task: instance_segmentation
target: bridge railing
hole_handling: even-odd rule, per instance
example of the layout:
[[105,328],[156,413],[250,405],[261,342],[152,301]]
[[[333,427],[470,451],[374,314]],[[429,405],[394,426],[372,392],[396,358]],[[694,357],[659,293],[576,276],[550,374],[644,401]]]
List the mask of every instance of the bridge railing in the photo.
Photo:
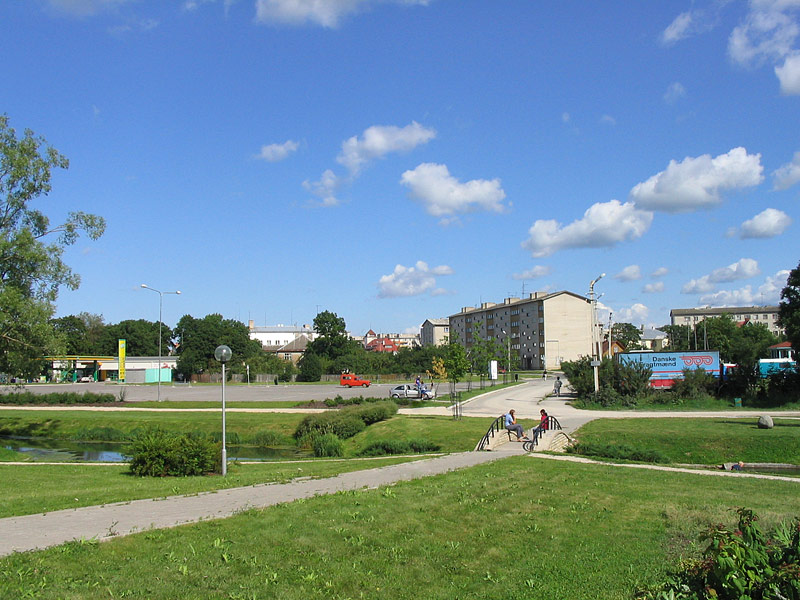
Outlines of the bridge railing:
[[485,450],[495,436],[495,434],[499,434],[501,431],[505,431],[505,413],[495,419],[487,431],[477,445],[474,451],[480,451]]
[[526,441],[523,445],[523,451],[532,452],[538,444],[539,441],[546,431],[551,430],[562,430],[562,427],[556,417],[548,416],[546,428],[543,423],[542,423],[533,429],[530,441]]

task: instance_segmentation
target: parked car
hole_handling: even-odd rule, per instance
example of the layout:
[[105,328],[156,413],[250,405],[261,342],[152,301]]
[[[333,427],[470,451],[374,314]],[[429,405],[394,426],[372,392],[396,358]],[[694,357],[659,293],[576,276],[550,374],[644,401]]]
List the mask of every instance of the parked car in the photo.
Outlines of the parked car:
[[423,387],[421,392],[415,385],[409,384],[402,384],[404,385],[399,385],[391,389],[389,393],[390,397],[395,398],[404,398],[423,399],[430,400],[435,398],[435,390],[429,390]]
[[340,385],[350,388],[356,386],[369,387],[371,382],[365,379],[362,379],[355,375],[350,373],[342,373],[340,377]]

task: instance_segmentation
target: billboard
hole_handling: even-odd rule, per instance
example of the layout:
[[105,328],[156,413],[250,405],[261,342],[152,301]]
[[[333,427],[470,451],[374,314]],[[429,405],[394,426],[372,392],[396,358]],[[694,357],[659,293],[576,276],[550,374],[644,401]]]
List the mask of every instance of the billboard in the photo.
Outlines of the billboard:
[[118,339],[118,377],[119,381],[125,381],[126,377],[126,367],[125,363],[126,357],[126,339]]
[[716,377],[720,377],[720,363],[718,351],[688,351],[686,352],[641,352],[619,353],[617,356],[620,361],[628,364],[635,363],[642,363],[651,368],[652,372],[650,379],[650,385],[657,388],[662,387],[671,387],[674,379],[682,379],[682,370],[687,369],[694,369],[701,368]]

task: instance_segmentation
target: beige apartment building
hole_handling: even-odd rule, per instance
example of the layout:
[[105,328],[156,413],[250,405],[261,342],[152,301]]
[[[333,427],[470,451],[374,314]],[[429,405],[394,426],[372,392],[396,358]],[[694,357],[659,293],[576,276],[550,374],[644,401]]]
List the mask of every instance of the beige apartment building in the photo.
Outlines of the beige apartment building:
[[749,307],[720,307],[714,308],[708,307],[685,309],[674,309],[670,311],[671,324],[693,327],[706,319],[717,317],[727,314],[735,321],[739,323],[760,323],[766,325],[774,335],[781,336],[785,331],[777,325],[779,306],[751,306]]
[[428,319],[421,325],[420,332],[421,346],[437,346],[449,343],[449,318],[442,318],[440,319]]
[[592,308],[589,299],[566,290],[554,293],[534,292],[527,299],[507,298],[501,303],[486,302],[477,307],[465,307],[457,314],[449,316],[450,340],[461,343],[469,349],[476,338],[494,338],[510,351],[512,367],[526,369],[557,369],[563,361],[570,361],[592,354]]

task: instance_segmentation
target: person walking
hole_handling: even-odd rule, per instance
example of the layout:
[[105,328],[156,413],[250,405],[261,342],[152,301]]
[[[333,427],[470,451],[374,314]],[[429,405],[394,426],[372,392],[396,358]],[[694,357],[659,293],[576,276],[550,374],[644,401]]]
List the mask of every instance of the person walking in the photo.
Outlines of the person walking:
[[557,377],[554,383],[554,387],[553,390],[556,397],[560,397],[560,392],[562,385],[562,381],[560,380],[560,376],[557,376]]

